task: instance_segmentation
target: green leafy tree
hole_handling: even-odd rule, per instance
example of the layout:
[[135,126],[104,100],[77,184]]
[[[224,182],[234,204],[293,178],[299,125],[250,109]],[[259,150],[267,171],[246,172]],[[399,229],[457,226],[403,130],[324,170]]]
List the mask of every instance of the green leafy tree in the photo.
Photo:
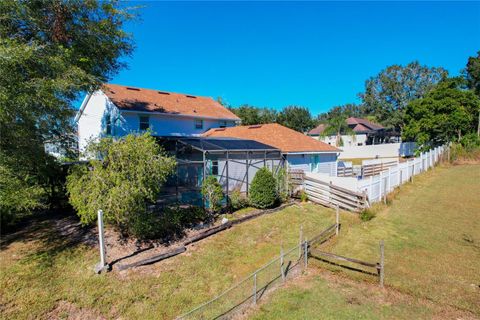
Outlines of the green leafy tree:
[[208,204],[209,208],[212,212],[218,212],[221,207],[221,200],[223,199],[224,195],[222,187],[215,176],[209,176],[205,178],[202,185],[201,192]]
[[416,61],[405,66],[397,65],[392,65],[383,70],[377,75],[367,80],[365,86],[365,92],[360,94],[367,114],[375,115],[381,124],[401,130],[405,123],[405,110],[409,102],[424,97],[439,82],[447,76],[447,71],[442,68],[429,67],[421,65]]
[[248,105],[243,105],[237,108],[229,108],[233,112],[241,119],[242,125],[252,125],[269,123],[273,123],[277,121],[278,114],[275,110],[267,108],[260,108]]
[[277,186],[276,181],[272,173],[265,166],[257,171],[251,184],[249,198],[251,205],[257,208],[267,208],[272,207],[276,203],[277,199]]
[[317,123],[326,123],[329,119],[340,116],[344,116],[345,118],[352,117],[356,117],[361,118],[366,116],[364,106],[355,104],[349,104],[351,103],[340,106],[336,106],[332,108],[327,112],[319,114],[317,117]]
[[312,117],[310,112],[307,108],[299,106],[288,106],[283,108],[278,117],[277,122],[278,123],[289,128],[303,133],[308,131],[314,127],[315,123]]
[[475,132],[477,123],[477,118],[480,111],[480,100],[471,90],[465,90],[461,88],[462,79],[447,79],[439,84],[423,98],[413,101],[407,106],[405,119],[406,123],[403,133],[403,138],[407,140],[414,140],[425,149],[447,142],[454,141],[460,141],[463,135],[470,133]]
[[472,90],[479,96],[480,96],[480,51],[478,51],[476,57],[469,57],[467,65],[465,70],[466,72],[466,76],[468,87]]
[[336,135],[336,146],[342,146],[343,142],[341,136],[342,134],[349,135],[354,135],[354,131],[348,126],[347,122],[347,118],[345,114],[341,114],[331,118],[327,120],[326,126],[324,132],[323,130],[322,136],[329,136]]
[[132,17],[129,12],[120,8],[115,1],[61,1],[57,0],[29,1],[3,0],[0,6],[0,134],[0,157],[1,165],[7,167],[21,180],[50,191],[58,173],[54,159],[45,152],[44,145],[48,142],[67,145],[74,135],[71,120],[74,110],[72,103],[83,92],[94,90],[124,66],[117,58],[131,53],[132,47],[129,35],[122,31],[122,25]]
[[91,160],[88,166],[76,166],[67,178],[67,188],[70,202],[80,216],[82,223],[87,224],[96,220],[98,210],[103,209],[105,221],[116,226],[123,232],[141,237],[142,229],[138,227],[149,213],[147,206],[155,202],[162,185],[173,172],[176,164],[174,159],[166,155],[155,139],[148,133],[139,136],[131,134],[120,140],[115,141],[109,138],[102,139],[98,142],[92,142],[87,148],[87,153],[96,155],[102,160]]

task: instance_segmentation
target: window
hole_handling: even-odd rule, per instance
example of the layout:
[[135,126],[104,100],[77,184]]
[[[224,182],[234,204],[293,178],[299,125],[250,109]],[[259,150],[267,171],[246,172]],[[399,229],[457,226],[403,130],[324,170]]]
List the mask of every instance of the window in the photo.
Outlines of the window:
[[111,119],[110,115],[107,115],[106,120],[106,135],[111,135],[112,133],[112,126]]
[[141,131],[145,131],[149,129],[150,127],[149,120],[149,116],[140,116],[139,119],[139,130]]
[[195,120],[195,129],[203,129],[203,120]]
[[228,127],[227,126],[227,121],[220,121],[219,123],[219,127],[222,128]]

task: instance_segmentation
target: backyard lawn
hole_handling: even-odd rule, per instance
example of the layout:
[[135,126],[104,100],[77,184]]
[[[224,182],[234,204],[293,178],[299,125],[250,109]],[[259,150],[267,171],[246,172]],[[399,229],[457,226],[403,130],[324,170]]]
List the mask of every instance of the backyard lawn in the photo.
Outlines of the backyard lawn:
[[[378,240],[385,239],[386,269],[386,289],[379,289],[374,277],[332,266],[310,258],[307,273],[288,280],[286,284],[260,300],[260,304],[243,316],[258,319],[363,318],[367,319],[384,318],[480,318],[480,273],[477,268],[480,258],[480,202],[478,198],[480,187],[480,166],[456,166],[447,168],[440,167],[415,177],[414,183],[403,185],[390,206],[381,210],[376,218],[368,222],[362,222],[353,213],[341,212],[342,227],[339,238],[333,238],[324,250],[373,262],[378,260]],[[54,219],[38,220],[20,233],[3,237],[0,255],[0,310],[4,319],[58,318],[75,317],[79,318],[172,319],[220,293],[278,255],[281,246],[288,248],[298,244],[300,224],[304,227],[305,236],[310,237],[333,223],[335,219],[333,210],[310,204],[301,204],[246,222],[189,247],[186,253],[153,265],[119,273],[113,272],[99,276],[93,274],[93,267],[98,260],[98,250],[83,244],[72,244],[67,237],[60,234]],[[251,290],[250,282],[245,290]]]
[[259,319],[293,318],[297,319],[316,318],[346,319],[357,318],[428,318],[480,318],[480,192],[480,165],[466,166],[440,167],[415,177],[414,183],[402,186],[389,206],[380,211],[377,217],[368,222],[360,222],[343,215],[343,226],[340,236],[327,246],[326,250],[342,255],[374,262],[379,261],[378,242],[384,238],[386,266],[385,277],[386,289],[382,290],[376,287],[377,278],[312,260],[310,271],[302,281],[294,282],[272,294],[260,307],[254,318]]
[[[307,236],[315,234],[334,222],[333,211],[309,204],[289,207],[279,212],[263,216],[236,226],[231,229],[213,236],[189,247],[186,253],[150,266],[144,267],[118,274],[113,272],[103,275],[94,275],[93,267],[98,261],[98,251],[85,245],[72,245],[60,235],[52,220],[41,221],[29,227],[25,233],[16,235],[15,240],[3,241],[0,256],[0,300],[2,318],[23,319],[61,317],[70,314],[82,319],[98,317],[132,319],[172,319],[222,292],[279,254],[281,243],[285,249],[298,243],[300,225],[304,225],[304,231]],[[247,294],[251,294],[251,284],[248,285]]]

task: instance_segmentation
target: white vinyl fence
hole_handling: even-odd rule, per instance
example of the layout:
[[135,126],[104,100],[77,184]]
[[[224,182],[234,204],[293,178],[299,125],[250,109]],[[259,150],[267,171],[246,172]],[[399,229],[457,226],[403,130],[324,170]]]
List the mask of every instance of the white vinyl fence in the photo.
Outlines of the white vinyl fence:
[[[347,189],[356,195],[363,194],[367,200],[367,206],[371,204],[379,201],[396,187],[412,179],[416,175],[427,170],[437,164],[441,156],[447,148],[447,146],[441,146],[421,154],[417,157],[408,160],[408,161],[391,166],[378,174],[358,179],[348,177],[330,177],[313,173],[305,173],[304,189],[310,199],[315,202],[315,198],[317,197],[318,191],[312,189],[308,180],[314,179],[321,182]],[[322,204],[328,202],[332,205],[338,205],[338,198],[333,195],[326,195],[322,200]],[[342,207],[348,209],[348,205]]]

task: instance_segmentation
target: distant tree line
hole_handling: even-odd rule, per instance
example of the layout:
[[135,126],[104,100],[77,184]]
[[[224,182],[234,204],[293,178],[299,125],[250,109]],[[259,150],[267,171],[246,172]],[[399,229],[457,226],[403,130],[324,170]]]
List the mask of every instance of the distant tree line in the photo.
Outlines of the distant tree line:
[[447,71],[441,67],[430,67],[422,65],[416,61],[410,63],[404,66],[400,65],[393,65],[386,68],[374,76],[366,80],[364,92],[360,93],[361,103],[357,104],[351,103],[333,107],[328,111],[313,118],[307,107],[299,106],[288,106],[279,111],[272,108],[260,108],[249,105],[243,105],[239,107],[228,107],[241,118],[243,124],[248,125],[276,122],[303,133],[322,123],[326,125],[328,134],[348,133],[348,127],[343,124],[348,117],[362,117],[402,133],[404,139],[417,141],[421,144],[433,143],[437,144],[449,141],[458,141],[470,133],[480,134],[480,50],[477,55],[469,58],[466,67],[462,72],[462,76],[453,78],[449,76]]

